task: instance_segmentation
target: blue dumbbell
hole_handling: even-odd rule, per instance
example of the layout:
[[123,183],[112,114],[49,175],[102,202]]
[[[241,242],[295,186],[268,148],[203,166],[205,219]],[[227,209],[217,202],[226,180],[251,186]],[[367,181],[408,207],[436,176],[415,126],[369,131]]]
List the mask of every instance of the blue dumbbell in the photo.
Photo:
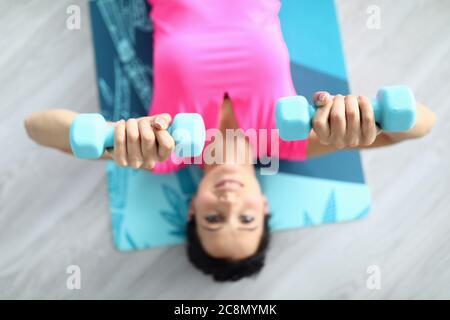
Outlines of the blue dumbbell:
[[[377,96],[372,102],[376,122],[381,126],[384,131],[393,132],[407,131],[412,128],[416,120],[416,105],[414,96],[411,90],[405,86],[397,85],[399,86],[387,86],[382,88],[378,91]],[[317,107],[310,105],[304,96],[292,96],[290,97],[284,97],[278,100],[276,107],[276,123],[281,139],[288,141],[308,139],[312,126],[312,121]]]
[[[109,148],[114,146],[114,126],[107,125],[104,117],[100,114],[80,114],[74,120],[70,129],[70,142],[72,150],[75,156],[79,158],[92,159],[98,159],[104,154],[105,148]],[[175,116],[171,125],[168,130],[175,141],[175,153],[180,157],[195,157],[201,155],[204,146],[206,135],[205,125],[201,116],[196,113],[180,113]]]

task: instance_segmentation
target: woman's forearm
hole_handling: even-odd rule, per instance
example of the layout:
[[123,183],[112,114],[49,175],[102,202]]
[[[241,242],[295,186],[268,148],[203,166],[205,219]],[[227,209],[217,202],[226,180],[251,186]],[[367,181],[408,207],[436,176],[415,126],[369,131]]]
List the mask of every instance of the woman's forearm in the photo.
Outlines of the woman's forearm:
[[52,109],[33,113],[25,119],[24,124],[29,137],[37,143],[41,145],[61,150],[65,152],[72,153],[69,138],[70,127],[74,119],[77,115],[77,113],[69,110],[61,109]]
[[384,136],[385,135],[394,142],[399,142],[405,140],[423,137],[424,136],[429,133],[434,125],[436,118],[435,114],[428,108],[421,103],[417,103],[416,107],[417,107],[416,123],[410,130],[403,132],[383,132]]

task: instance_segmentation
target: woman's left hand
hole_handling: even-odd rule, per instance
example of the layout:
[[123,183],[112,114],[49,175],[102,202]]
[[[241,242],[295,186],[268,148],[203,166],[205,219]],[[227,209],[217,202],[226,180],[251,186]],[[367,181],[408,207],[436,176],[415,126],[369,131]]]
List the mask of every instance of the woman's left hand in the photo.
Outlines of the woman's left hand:
[[333,96],[324,91],[314,93],[314,104],[318,107],[313,119],[313,128],[320,142],[325,145],[332,145],[338,149],[363,147],[371,145],[375,141],[378,131],[376,126],[372,104],[368,98],[364,96],[357,97],[353,95],[344,96],[340,95]]

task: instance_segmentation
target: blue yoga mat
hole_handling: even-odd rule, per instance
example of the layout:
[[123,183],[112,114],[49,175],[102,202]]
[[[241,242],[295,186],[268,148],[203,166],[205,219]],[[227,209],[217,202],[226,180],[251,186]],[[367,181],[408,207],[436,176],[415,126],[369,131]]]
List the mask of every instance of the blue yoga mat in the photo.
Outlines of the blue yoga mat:
[[[366,215],[370,207],[370,194],[364,180],[359,151],[343,151],[304,162],[280,161],[278,175],[258,175],[264,192],[268,196],[271,215],[270,226],[272,231],[290,229],[358,219]],[[149,6],[145,0],[126,1],[106,0],[91,0],[90,6],[101,112],[108,120],[116,120],[147,115],[152,95],[153,80],[152,73],[152,24],[148,18]],[[156,175],[146,171],[118,167],[112,162],[107,162],[108,187],[114,243],[119,250],[132,250],[160,246],[179,244],[185,242],[185,223],[189,202],[202,175],[202,170],[193,165],[172,174]],[[334,94],[347,94],[349,89],[335,6],[332,0],[311,1],[307,0],[283,0],[280,15],[283,33],[290,53],[292,74],[297,93],[310,98],[316,90],[327,90]]]

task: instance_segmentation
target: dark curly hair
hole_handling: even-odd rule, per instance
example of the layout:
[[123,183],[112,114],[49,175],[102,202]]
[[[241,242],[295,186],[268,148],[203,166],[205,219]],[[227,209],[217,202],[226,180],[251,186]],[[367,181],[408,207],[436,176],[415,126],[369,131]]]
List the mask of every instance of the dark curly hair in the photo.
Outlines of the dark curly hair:
[[270,215],[266,215],[264,219],[264,227],[261,239],[257,251],[250,257],[236,261],[224,258],[216,258],[209,255],[204,249],[197,234],[195,216],[187,223],[187,255],[192,264],[202,271],[205,274],[213,276],[214,280],[221,282],[228,281],[237,281],[244,277],[257,275],[264,265],[266,253],[270,238],[269,225],[268,223]]

